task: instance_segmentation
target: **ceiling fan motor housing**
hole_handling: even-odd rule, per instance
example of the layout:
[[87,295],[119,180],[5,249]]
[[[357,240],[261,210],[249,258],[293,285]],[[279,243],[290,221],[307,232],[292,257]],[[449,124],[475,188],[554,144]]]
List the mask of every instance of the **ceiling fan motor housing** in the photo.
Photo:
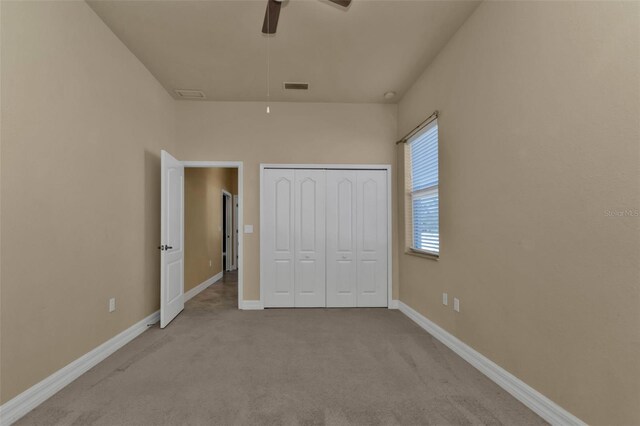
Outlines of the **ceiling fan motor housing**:
[[[262,31],[265,34],[275,34],[276,32],[281,6],[281,5],[284,0],[267,0],[267,6],[263,24]],[[329,1],[345,8],[349,7],[352,0],[329,0]]]

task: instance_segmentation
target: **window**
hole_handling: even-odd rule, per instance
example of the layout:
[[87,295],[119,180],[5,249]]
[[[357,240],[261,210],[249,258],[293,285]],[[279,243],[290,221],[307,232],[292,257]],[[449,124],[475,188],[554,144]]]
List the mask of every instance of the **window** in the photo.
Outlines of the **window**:
[[409,139],[405,151],[406,188],[407,236],[406,240],[409,250],[416,252],[438,256],[440,249],[439,220],[439,193],[438,129],[437,120],[435,120]]

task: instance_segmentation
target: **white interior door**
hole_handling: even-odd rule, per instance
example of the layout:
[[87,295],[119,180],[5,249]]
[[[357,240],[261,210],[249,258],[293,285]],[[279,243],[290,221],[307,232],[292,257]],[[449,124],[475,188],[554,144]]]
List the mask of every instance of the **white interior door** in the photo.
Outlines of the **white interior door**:
[[161,156],[161,287],[160,325],[162,329],[184,309],[184,181],[184,167],[182,163],[163,150]]
[[356,205],[357,171],[351,170],[328,170],[326,176],[326,193],[327,197],[326,214],[326,248],[327,258],[326,275],[327,307],[357,307],[357,272],[356,255],[357,251],[356,242]]
[[388,248],[387,219],[387,172],[383,170],[362,170],[357,172],[356,208],[357,262],[357,307],[387,307],[387,252]]
[[295,307],[326,307],[325,258],[325,170],[295,170],[294,216],[295,278]]
[[238,250],[238,196],[233,194],[233,216],[232,239],[232,270],[237,270]]
[[265,307],[293,307],[295,303],[294,264],[294,170],[272,169],[265,169],[263,175],[263,226],[261,230],[261,253],[263,289],[265,293],[264,298]]
[[224,268],[225,271],[231,271],[233,263],[232,258],[233,254],[232,239],[232,197],[230,193],[223,192],[224,201],[224,213],[223,211],[225,217],[224,222],[224,233],[223,238],[225,238],[225,242],[224,247],[225,247],[224,256],[225,261]]

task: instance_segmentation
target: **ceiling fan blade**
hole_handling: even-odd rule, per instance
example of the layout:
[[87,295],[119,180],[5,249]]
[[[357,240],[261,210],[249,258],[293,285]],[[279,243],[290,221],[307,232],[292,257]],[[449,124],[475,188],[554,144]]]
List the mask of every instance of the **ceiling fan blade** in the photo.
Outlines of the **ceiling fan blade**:
[[346,8],[347,7],[349,6],[352,0],[328,0],[330,1],[341,6]]
[[268,0],[265,16],[262,29],[262,32],[266,34],[275,34],[279,17],[281,6],[281,2],[274,0]]

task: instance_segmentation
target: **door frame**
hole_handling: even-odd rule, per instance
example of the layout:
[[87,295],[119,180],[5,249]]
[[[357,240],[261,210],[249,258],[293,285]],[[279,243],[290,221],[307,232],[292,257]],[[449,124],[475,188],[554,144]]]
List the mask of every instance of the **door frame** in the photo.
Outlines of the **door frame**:
[[[231,254],[233,254],[232,242],[233,229],[232,231],[233,221],[233,195],[224,189],[221,190],[223,201],[226,196],[226,203],[228,203],[225,209],[225,202],[222,203],[223,209],[221,220],[222,224],[223,238],[221,242],[222,248],[222,258],[223,272],[232,271],[232,265],[233,267],[232,258],[228,255],[231,247]],[[229,240],[226,252],[227,256],[225,257],[224,242],[227,236],[227,230],[229,230]]]
[[[184,168],[236,168],[238,171],[238,221],[239,224],[243,223],[243,170],[244,166],[242,161],[182,161]],[[244,245],[243,238],[243,228],[238,225],[238,309],[247,309],[243,296],[244,278],[244,260],[243,249]]]
[[262,238],[264,226],[263,210],[264,200],[263,196],[264,192],[264,169],[314,169],[337,170],[385,170],[387,173],[387,240],[388,247],[387,252],[387,283],[388,287],[387,292],[387,309],[397,309],[397,301],[393,299],[393,272],[392,268],[393,258],[392,219],[392,166],[389,164],[286,164],[260,163],[260,170],[259,174],[260,184],[260,199],[259,203],[260,223],[260,305],[264,308],[264,270],[262,260],[266,257],[262,255],[266,247],[263,243],[264,239]]

